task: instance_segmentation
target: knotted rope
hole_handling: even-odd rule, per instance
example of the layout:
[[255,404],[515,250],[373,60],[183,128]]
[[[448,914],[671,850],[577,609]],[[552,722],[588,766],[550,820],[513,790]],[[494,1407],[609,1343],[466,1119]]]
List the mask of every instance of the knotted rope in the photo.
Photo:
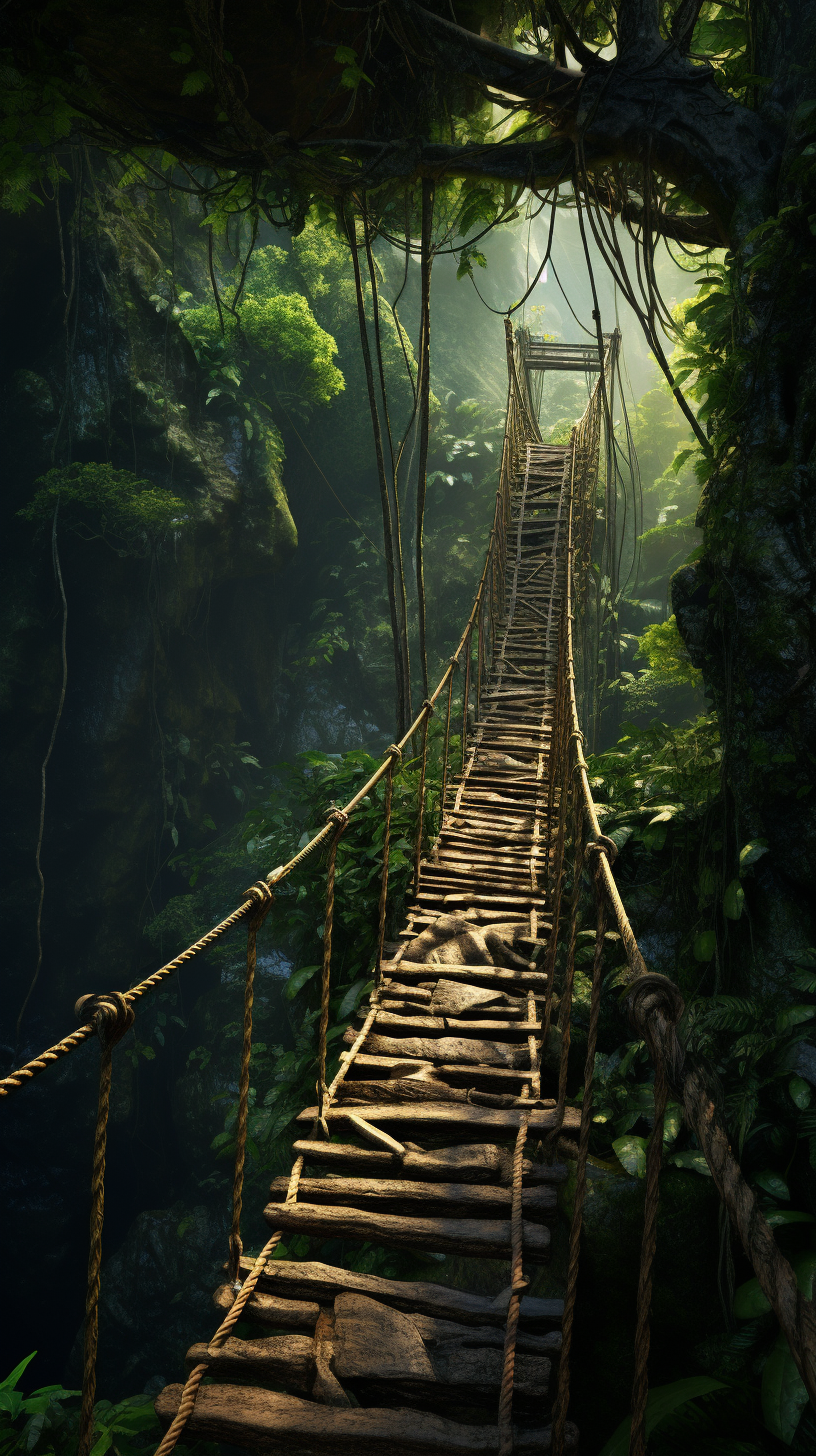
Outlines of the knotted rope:
[[88,1456],[93,1436],[93,1418],[96,1388],[96,1361],[98,1341],[98,1318],[104,1213],[104,1192],[107,1128],[109,1116],[112,1073],[112,1048],[132,1026],[135,1013],[122,993],[114,992],[98,995],[85,995],[76,1002],[76,1017],[87,1017],[101,1043],[98,1102],[94,1141],[91,1189],[90,1233],[85,1318],[82,1393],[78,1448],[78,1456]]

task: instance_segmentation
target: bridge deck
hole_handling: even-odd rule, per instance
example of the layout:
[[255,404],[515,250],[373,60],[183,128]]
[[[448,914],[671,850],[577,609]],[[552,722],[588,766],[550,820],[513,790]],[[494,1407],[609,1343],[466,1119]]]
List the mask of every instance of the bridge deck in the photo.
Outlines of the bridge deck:
[[[439,837],[422,868],[405,929],[389,950],[376,1018],[326,1116],[332,1142],[314,1138],[315,1108],[303,1109],[295,1152],[306,1157],[295,1203],[284,1202],[289,1179],[274,1179],[264,1216],[272,1227],[322,1242],[336,1238],[466,1258],[509,1260],[511,1251],[512,1148],[525,1104],[530,1108],[528,1151],[556,1122],[555,1099],[541,1095],[541,1018],[547,978],[530,957],[551,929],[548,807],[557,819],[559,805],[549,802],[548,763],[566,527],[565,449],[531,444],[512,482],[506,612],[463,773],[451,782]],[[438,1284],[384,1279],[314,1262],[279,1260],[268,1265],[245,1311],[255,1328],[249,1338],[231,1338],[213,1358],[189,1423],[188,1435],[246,1447],[302,1452],[495,1454],[508,1288],[495,1299]],[[560,1346],[561,1301],[524,1297],[521,1306],[514,1384],[515,1452],[549,1450],[548,1387]],[[547,1260],[562,1166],[529,1159],[523,1164],[523,1257],[526,1267]],[[156,1406],[165,1424],[176,1414],[182,1387],[170,1386]],[[225,1312],[235,1296],[227,1284],[216,1291],[216,1304]],[[364,1006],[344,1041],[353,1045],[367,1010]],[[578,1114],[567,1108],[563,1126],[576,1128]],[[206,1345],[188,1352],[193,1364],[204,1357]],[[566,1447],[573,1450],[577,1432],[568,1425]]]

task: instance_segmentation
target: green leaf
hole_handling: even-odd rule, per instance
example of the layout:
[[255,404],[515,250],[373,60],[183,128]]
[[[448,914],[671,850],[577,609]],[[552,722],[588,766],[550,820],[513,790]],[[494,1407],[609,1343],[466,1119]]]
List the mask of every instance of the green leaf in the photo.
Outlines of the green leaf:
[[763,1170],[753,1175],[752,1182],[776,1198],[786,1201],[790,1200],[790,1192],[785,1180],[771,1170]]
[[190,96],[198,94],[207,88],[211,83],[211,79],[205,71],[200,70],[188,73],[183,82],[181,90],[181,95]]
[[373,988],[373,982],[363,977],[355,982],[348,990],[341,1003],[337,1013],[339,1021],[345,1019],[354,1011],[365,992]]
[[760,840],[747,843],[741,850],[739,856],[739,869],[741,874],[752,865],[768,851],[769,847],[765,841]]
[[248,441],[252,441],[254,431],[252,422],[248,417],[244,421],[244,425],[245,431]]
[[788,1086],[788,1090],[791,1097],[797,1107],[803,1110],[809,1107],[811,1099],[811,1089],[806,1080],[799,1076],[795,1076],[790,1079]]
[[683,1169],[689,1169],[697,1172],[705,1176],[712,1176],[709,1166],[702,1152],[688,1150],[673,1154],[669,1160],[673,1165]]
[[23,1359],[0,1384],[0,1390],[14,1389],[18,1381],[32,1360],[36,1357],[37,1351],[35,1350],[28,1356]]
[[286,999],[292,1001],[306,983],[321,967],[315,965],[300,968],[294,971],[287,981],[285,991]]
[[778,1032],[789,1030],[816,1017],[816,1005],[801,1004],[784,1009],[776,1018],[776,1028]]
[[[705,1376],[696,1376],[673,1382],[669,1385],[652,1387],[647,1398],[645,1429],[647,1438],[665,1418],[690,1401],[720,1390],[728,1388],[724,1383]],[[626,1417],[600,1452],[600,1456],[628,1456],[631,1424],[631,1417]]]
[[697,934],[693,943],[693,953],[696,960],[700,962],[708,962],[713,959],[716,948],[716,935],[714,930],[707,930]]
[[771,1311],[771,1304],[761,1289],[758,1279],[754,1278],[739,1286],[735,1292],[733,1307],[734,1316],[739,1319],[754,1319]]
[[771,1227],[775,1227],[798,1223],[816,1223],[816,1216],[808,1212],[782,1209],[767,1209],[763,1210],[766,1220]]
[[723,898],[723,912],[726,917],[733,920],[738,920],[742,913],[745,897],[745,893],[738,879],[733,879],[726,888]]
[[646,1143],[644,1138],[627,1135],[613,1140],[612,1147],[621,1164],[630,1175],[641,1178],[645,1176],[646,1166]]
[[792,1443],[803,1410],[808,1400],[806,1389],[796,1367],[785,1335],[781,1331],[763,1369],[761,1392],[763,1418],[769,1431],[788,1446]]

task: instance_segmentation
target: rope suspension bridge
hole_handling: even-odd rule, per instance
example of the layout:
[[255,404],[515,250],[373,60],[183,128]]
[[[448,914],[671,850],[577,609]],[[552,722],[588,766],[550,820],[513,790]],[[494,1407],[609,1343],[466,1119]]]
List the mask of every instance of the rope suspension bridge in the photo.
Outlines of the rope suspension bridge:
[[[652,1266],[655,1250],[664,1108],[669,1094],[679,1100],[816,1407],[816,1319],[735,1161],[706,1068],[686,1060],[676,1030],[684,1005],[673,982],[647,971],[611,872],[617,846],[601,832],[587,774],[576,684],[580,618],[590,583],[602,436],[611,426],[608,387],[620,342],[616,331],[597,349],[536,341],[507,323],[508,413],[496,507],[481,580],[456,653],[406,735],[386,753],[373,776],[294,858],[249,888],[239,908],[188,949],[131,990],[81,998],[78,1029],[0,1082],[5,1098],[95,1035],[101,1040],[79,1456],[88,1456],[92,1441],[107,1130],[113,1047],[131,1025],[139,999],[242,921],[249,927],[228,1278],[214,1294],[222,1322],[213,1337],[188,1351],[188,1381],[165,1388],[155,1406],[166,1431],[156,1456],[167,1456],[185,1435],[252,1449],[379,1456],[489,1456],[578,1450],[579,1435],[570,1408],[570,1369],[605,939],[610,927],[620,936],[629,966],[625,1000],[634,1033],[645,1041],[655,1067],[655,1120],[648,1147],[632,1397],[631,1456],[644,1456]],[[271,1235],[258,1257],[244,1256],[240,1228],[248,1116],[256,937],[279,885],[302,859],[328,850],[316,1103],[299,1113],[291,1174],[274,1180],[264,1213]],[[326,1083],[336,848],[353,812],[383,779],[385,825],[374,989],[344,1034],[339,1071]],[[284,1234],[368,1242],[385,1248],[506,1261],[508,1285],[496,1299],[459,1288],[366,1275],[318,1262],[273,1257]],[[405,748],[419,737],[421,762],[413,899],[397,942],[385,941],[393,783]],[[567,1074],[581,886],[590,883],[596,917],[583,1099],[579,1108],[567,1104]],[[597,377],[568,445],[545,444],[538,428],[535,372],[576,367]],[[531,1269],[547,1260],[558,1192],[574,1162],[575,1193],[564,1300],[530,1295]],[[440,827],[433,845],[423,854],[429,718],[436,710],[445,718]],[[456,671],[462,674],[461,761],[452,763],[451,734]]]

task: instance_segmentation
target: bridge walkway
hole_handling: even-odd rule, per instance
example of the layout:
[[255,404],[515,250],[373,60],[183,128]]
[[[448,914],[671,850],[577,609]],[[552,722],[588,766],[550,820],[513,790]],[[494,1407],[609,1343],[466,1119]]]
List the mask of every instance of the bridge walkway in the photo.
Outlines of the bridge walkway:
[[[542,1095],[542,1017],[548,979],[540,964],[551,927],[551,826],[561,809],[548,774],[564,570],[568,478],[566,449],[527,443],[511,479],[505,618],[494,626],[496,647],[462,773],[450,780],[439,836],[425,861],[400,939],[388,948],[373,1022],[324,1118],[331,1141],[320,1135],[317,1106],[302,1110],[293,1152],[305,1159],[294,1201],[287,1201],[288,1177],[274,1179],[264,1218],[287,1236],[308,1235],[317,1250],[334,1240],[444,1256],[483,1290],[489,1279],[473,1260],[510,1261],[512,1254],[513,1151],[522,1117],[528,1120],[521,1193],[522,1257],[526,1273],[547,1260],[564,1165],[542,1159],[542,1142],[557,1126],[556,1098]],[[314,1260],[270,1262],[245,1310],[245,1331],[213,1354],[188,1425],[188,1435],[257,1449],[421,1455],[500,1452],[499,1411],[510,1286],[494,1297],[458,1287],[362,1274]],[[561,1300],[521,1297],[513,1387],[514,1451],[547,1451],[551,1437],[546,1414],[552,1367],[560,1347]],[[177,1413],[182,1387],[169,1386],[156,1403],[164,1424]],[[364,1005],[343,1039],[353,1047],[371,1009]],[[225,1283],[215,1296],[226,1312],[236,1293]],[[562,1130],[576,1130],[579,1113],[565,1109]],[[193,1366],[206,1356],[206,1345],[194,1345],[187,1356]],[[575,1445],[575,1427],[567,1426],[566,1449]]]

